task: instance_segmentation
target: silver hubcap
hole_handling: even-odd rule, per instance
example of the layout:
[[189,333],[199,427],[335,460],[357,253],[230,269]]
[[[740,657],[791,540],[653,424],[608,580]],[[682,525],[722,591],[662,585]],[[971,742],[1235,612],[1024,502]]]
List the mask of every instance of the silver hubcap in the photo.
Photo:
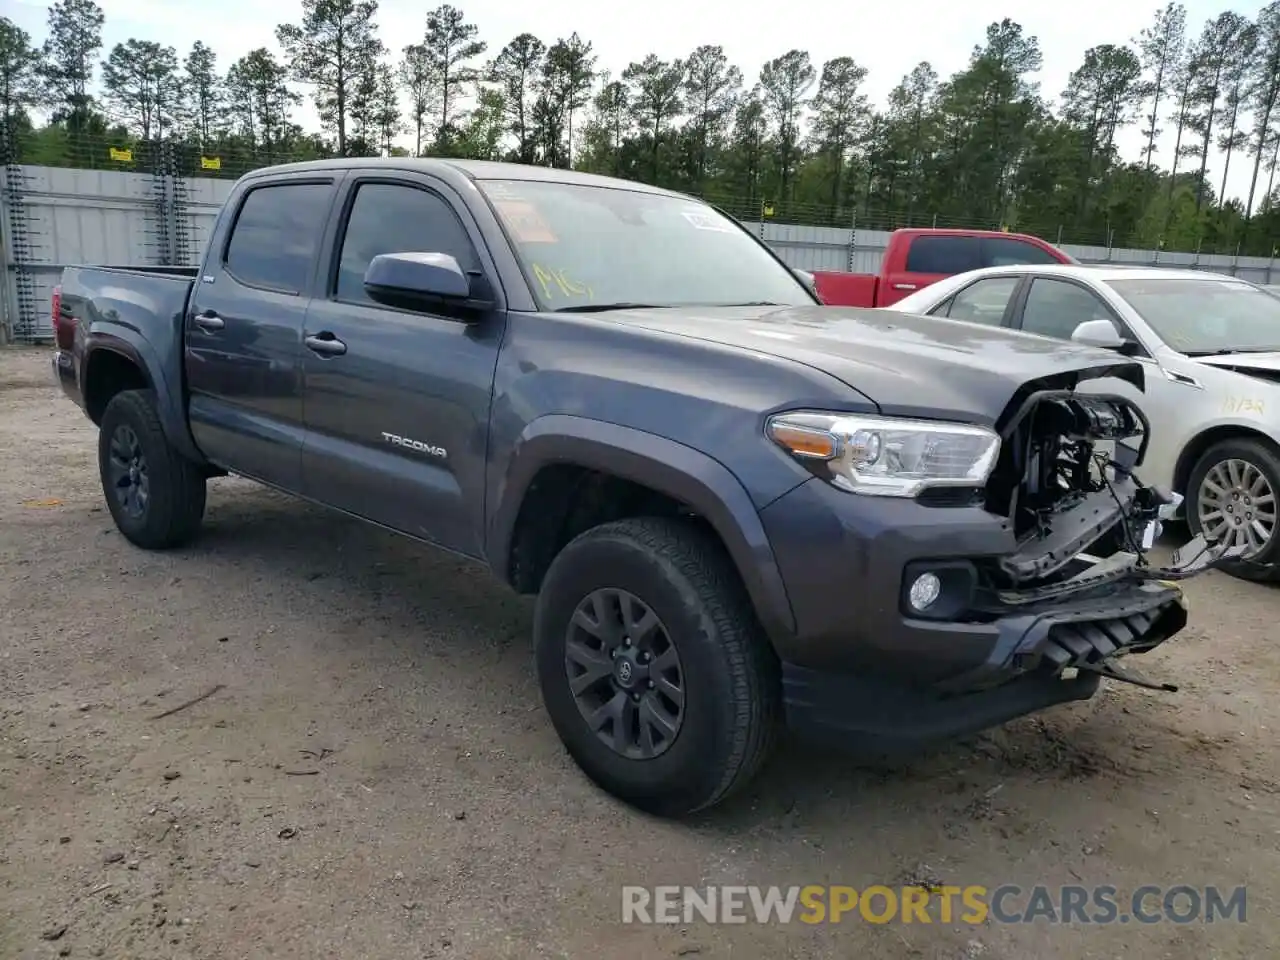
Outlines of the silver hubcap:
[[1198,497],[1198,515],[1201,529],[1206,536],[1231,545],[1244,544],[1249,548],[1245,558],[1257,555],[1267,547],[1275,533],[1277,519],[1275,494],[1269,482],[1258,467],[1246,460],[1228,459],[1215,464],[1203,478]]

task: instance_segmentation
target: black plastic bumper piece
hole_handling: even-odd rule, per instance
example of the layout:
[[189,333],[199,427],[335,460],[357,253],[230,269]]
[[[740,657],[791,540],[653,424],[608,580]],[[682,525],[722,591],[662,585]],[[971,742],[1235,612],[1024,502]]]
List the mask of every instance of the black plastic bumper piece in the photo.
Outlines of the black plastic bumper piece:
[[783,665],[783,692],[788,725],[803,736],[834,742],[856,753],[891,754],[914,752],[935,743],[974,733],[1058,704],[1091,698],[1110,664],[1122,656],[1148,651],[1180,631],[1186,625],[1186,610],[1179,590],[1164,583],[1127,584],[1105,596],[1064,601],[998,622],[999,638],[984,664],[940,683],[915,685],[868,676]]
[[957,696],[939,697],[936,692],[845,675],[835,675],[784,664],[783,683],[787,725],[800,736],[858,754],[887,755],[912,753],[943,741],[972,734],[1061,703],[1090,699],[1102,679],[1095,673],[1082,673],[1069,681],[1047,672],[1031,673],[994,688]]

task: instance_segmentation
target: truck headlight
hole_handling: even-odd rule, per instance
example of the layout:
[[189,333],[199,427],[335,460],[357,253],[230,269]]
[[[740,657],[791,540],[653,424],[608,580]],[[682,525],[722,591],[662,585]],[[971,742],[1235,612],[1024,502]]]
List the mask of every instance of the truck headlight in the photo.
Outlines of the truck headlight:
[[766,430],[771,439],[795,458],[825,468],[825,478],[841,489],[867,495],[914,497],[924,489],[934,487],[982,487],[997,463],[1001,438],[991,429],[976,425],[853,414],[799,411],[775,415],[768,420]]

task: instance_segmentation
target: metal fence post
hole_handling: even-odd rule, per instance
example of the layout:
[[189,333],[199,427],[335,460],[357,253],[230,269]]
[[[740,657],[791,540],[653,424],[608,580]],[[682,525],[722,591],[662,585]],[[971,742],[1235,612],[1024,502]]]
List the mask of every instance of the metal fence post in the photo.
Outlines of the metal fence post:
[[854,273],[856,250],[856,207],[851,218],[850,233],[847,254],[847,272]]

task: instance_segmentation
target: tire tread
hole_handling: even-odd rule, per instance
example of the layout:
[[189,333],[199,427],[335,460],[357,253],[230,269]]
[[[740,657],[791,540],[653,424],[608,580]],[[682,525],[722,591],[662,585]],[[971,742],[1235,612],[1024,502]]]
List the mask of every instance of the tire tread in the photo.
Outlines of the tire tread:
[[761,768],[775,744],[781,725],[781,694],[777,658],[755,616],[749,597],[725,549],[709,534],[690,521],[660,517],[640,517],[608,522],[580,534],[564,551],[590,541],[619,540],[638,547],[660,564],[668,566],[674,583],[692,594],[685,600],[711,620],[724,651],[733,701],[731,744],[718,783],[710,793],[679,813],[689,815],[719,804],[749,782]]
[[[1197,461],[1189,474],[1186,494],[1187,507],[1185,513],[1192,534],[1200,532],[1197,501],[1198,488],[1210,464],[1237,454],[1240,459],[1254,460],[1267,475],[1273,487],[1273,494],[1280,504],[1280,455],[1271,447],[1255,439],[1233,438],[1214,443]],[[1222,570],[1240,579],[1262,583],[1280,583],[1280,533],[1277,533],[1267,551],[1269,559],[1262,563],[1243,561],[1224,564]]]
[[137,432],[150,460],[151,496],[146,523],[139,530],[129,531],[116,518],[117,526],[130,541],[143,548],[161,550],[183,545],[191,541],[200,529],[206,504],[206,479],[199,466],[180,454],[168,441],[158,415],[153,390],[124,390],[111,399],[102,417],[99,455],[105,494],[114,519],[117,508],[105,486],[106,474],[102,461],[116,423],[122,421],[129,423]]

